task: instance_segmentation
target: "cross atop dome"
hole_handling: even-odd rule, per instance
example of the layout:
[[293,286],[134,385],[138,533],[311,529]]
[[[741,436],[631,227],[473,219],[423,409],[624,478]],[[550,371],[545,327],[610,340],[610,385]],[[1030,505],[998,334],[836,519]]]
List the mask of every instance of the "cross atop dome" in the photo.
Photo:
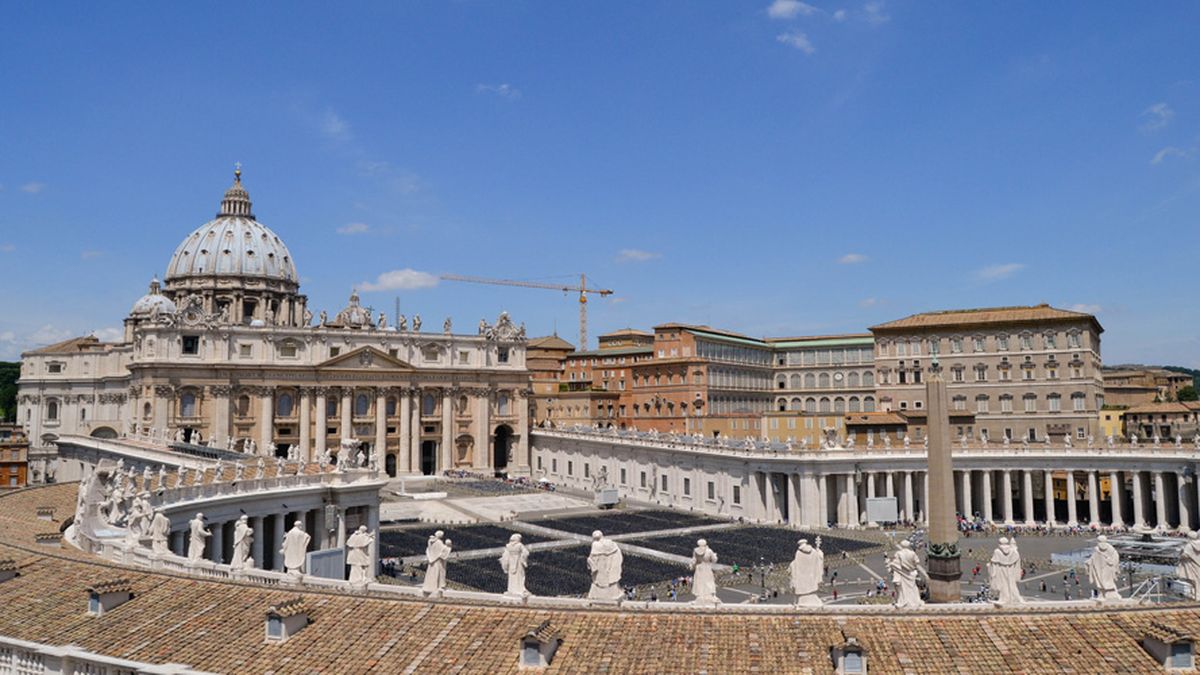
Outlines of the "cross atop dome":
[[240,217],[254,220],[254,216],[251,210],[252,205],[248,193],[241,183],[241,162],[235,162],[235,182],[226,192],[222,201],[220,210],[216,217]]

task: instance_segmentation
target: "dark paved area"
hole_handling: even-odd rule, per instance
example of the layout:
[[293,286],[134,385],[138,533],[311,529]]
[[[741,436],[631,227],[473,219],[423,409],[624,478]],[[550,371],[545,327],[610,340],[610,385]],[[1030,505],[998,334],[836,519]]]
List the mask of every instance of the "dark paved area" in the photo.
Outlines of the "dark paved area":
[[743,527],[734,529],[627,541],[633,544],[681,556],[690,557],[698,539],[703,538],[718,555],[720,563],[745,567],[762,562],[775,563],[790,562],[794,557],[799,539],[805,538],[815,545],[817,536],[821,536],[821,546],[827,557],[845,552],[855,552],[874,547],[880,544],[840,537],[827,533],[805,532],[781,528],[765,527]]
[[[448,539],[452,540],[453,551],[461,551],[493,548],[505,545],[515,531],[494,525],[482,525],[460,526],[451,528],[429,525],[413,529],[385,529],[380,532],[380,557],[403,557],[424,554],[429,536],[438,529],[443,529]],[[548,538],[522,532],[522,540],[526,545],[548,540]]]
[[[585,545],[563,549],[531,553],[527,572],[526,587],[532,594],[546,596],[581,596],[586,594],[591,584],[586,559],[591,547]],[[452,560],[447,567],[447,576],[450,581],[483,591],[503,593],[507,586],[507,578],[500,568],[498,557],[467,560]],[[658,583],[690,573],[684,567],[625,553],[623,557],[622,584],[626,586]]]
[[681,512],[662,510],[640,510],[636,511],[611,511],[593,515],[543,519],[527,521],[532,524],[557,530],[579,534],[589,534],[598,529],[608,535],[612,535],[692,527],[703,525],[726,523],[730,521]]

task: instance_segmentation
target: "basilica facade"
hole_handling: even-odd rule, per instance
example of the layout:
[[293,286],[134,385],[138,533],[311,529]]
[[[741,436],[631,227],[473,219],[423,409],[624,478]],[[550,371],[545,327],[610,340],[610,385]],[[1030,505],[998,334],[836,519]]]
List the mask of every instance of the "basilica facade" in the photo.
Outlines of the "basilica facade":
[[525,331],[502,312],[493,324],[483,320],[468,334],[453,332],[451,318],[435,326],[423,326],[420,317],[373,315],[353,292],[346,307],[332,316],[323,310],[315,318],[301,292],[296,266],[283,240],[255,218],[238,170],[215,218],[195,230],[175,249],[162,282],[152,281],[148,292],[132,305],[121,342],[104,343],[92,336],[77,338],[22,354],[17,416],[30,438],[34,477],[44,478],[53,464],[53,443],[62,433],[109,437],[150,434],[239,452],[317,460],[353,447],[373,454],[389,475],[433,474],[456,468],[489,473],[528,474],[528,403],[530,380],[525,364]]

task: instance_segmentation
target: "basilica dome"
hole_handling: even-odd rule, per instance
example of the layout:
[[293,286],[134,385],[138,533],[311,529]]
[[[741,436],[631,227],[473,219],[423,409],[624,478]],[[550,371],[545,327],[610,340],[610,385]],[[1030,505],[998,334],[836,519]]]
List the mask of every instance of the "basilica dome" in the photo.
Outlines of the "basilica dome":
[[163,314],[175,314],[176,306],[174,302],[161,293],[161,288],[158,279],[154,278],[151,282],[147,293],[135,302],[130,311],[130,316],[145,316],[153,314],[155,310]]
[[239,169],[235,174],[235,183],[226,191],[217,218],[206,223],[189,235],[177,248],[168,265],[164,281],[172,288],[185,279],[224,277],[255,278],[278,282],[294,288],[298,283],[298,274],[287,247],[275,233],[256,220],[251,210],[251,201],[241,182]]

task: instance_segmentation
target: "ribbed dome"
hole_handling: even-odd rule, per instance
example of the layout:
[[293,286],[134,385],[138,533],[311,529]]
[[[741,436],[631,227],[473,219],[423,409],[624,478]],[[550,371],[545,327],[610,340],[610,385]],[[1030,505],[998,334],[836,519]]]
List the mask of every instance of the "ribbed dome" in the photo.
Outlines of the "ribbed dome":
[[150,284],[147,294],[143,296],[135,303],[130,311],[130,316],[145,316],[151,314],[156,307],[161,314],[175,314],[176,306],[173,301],[161,294],[161,288],[158,279],[154,278]]
[[240,170],[235,173],[235,182],[222,199],[221,210],[216,219],[204,224],[185,239],[176,250],[167,268],[164,280],[170,282],[186,277],[236,276],[269,278],[298,283],[298,275],[286,246],[274,232],[255,220],[248,193],[240,182]]

